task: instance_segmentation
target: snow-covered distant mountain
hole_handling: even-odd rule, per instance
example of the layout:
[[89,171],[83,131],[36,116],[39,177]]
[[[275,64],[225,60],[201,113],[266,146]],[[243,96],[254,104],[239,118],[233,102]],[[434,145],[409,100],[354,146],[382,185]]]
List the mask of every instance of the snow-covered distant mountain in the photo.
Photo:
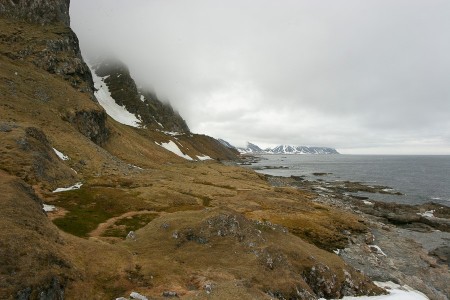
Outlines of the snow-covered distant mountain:
[[219,142],[224,146],[228,148],[237,150],[237,148],[228,142],[224,140],[219,138],[218,140],[217,138],[218,142]]
[[303,146],[285,145],[281,145],[271,148],[267,148],[263,150],[263,149],[256,145],[251,143],[248,143],[246,148],[239,147],[235,148],[242,154],[322,154],[320,155],[329,154],[340,154],[336,149],[328,147],[311,147]]
[[264,150],[269,154],[339,154],[336,149],[328,147],[308,147],[304,146],[284,145],[280,145],[273,148],[268,148]]
[[258,146],[249,142],[247,143],[247,147],[245,148],[238,147],[237,150],[242,154],[265,154],[265,151]]

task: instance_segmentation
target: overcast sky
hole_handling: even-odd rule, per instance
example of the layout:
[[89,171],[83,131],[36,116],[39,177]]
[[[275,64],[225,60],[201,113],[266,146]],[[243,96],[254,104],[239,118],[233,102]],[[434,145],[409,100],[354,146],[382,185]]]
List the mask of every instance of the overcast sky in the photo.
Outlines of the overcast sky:
[[450,154],[450,0],[363,0],[330,1],[274,0],[203,0],[73,0],[71,4],[71,25],[79,37],[84,57],[90,58],[110,53],[125,62],[139,85],[153,88],[161,98],[167,99],[184,118],[193,132],[204,133],[240,146],[250,141],[263,146],[282,144],[335,147],[343,153],[392,154]]

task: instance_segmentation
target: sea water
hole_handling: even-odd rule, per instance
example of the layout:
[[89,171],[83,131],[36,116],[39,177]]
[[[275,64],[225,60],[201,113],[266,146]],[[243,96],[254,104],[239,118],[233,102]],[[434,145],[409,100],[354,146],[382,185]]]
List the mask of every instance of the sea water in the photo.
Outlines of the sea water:
[[[261,160],[251,166],[256,169],[267,167],[270,168],[257,171],[271,175],[288,177],[292,175],[303,176],[308,180],[341,181],[346,180],[360,182],[370,185],[379,185],[388,186],[405,195],[399,196],[380,194],[371,194],[361,193],[372,199],[381,201],[411,204],[420,204],[428,202],[436,202],[450,207],[450,156],[441,156],[365,155],[261,155]],[[316,176],[312,173],[330,173],[322,176]]]

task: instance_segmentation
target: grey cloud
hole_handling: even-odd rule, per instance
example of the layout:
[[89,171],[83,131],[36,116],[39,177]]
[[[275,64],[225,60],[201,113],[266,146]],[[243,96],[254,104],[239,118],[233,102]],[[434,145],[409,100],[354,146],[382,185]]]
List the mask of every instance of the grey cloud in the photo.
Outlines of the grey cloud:
[[161,97],[169,100],[188,122],[192,130],[227,139],[233,143],[242,144],[247,140],[268,145],[280,143],[333,146],[348,152],[380,152],[403,153],[408,145],[418,153],[450,153],[450,54],[450,2],[443,0],[428,1],[424,0],[366,1],[297,1],[292,0],[280,1],[210,1],[78,0],[71,3],[72,26],[80,39],[84,55],[92,58],[110,51],[129,65],[133,75],[140,85],[154,88]]

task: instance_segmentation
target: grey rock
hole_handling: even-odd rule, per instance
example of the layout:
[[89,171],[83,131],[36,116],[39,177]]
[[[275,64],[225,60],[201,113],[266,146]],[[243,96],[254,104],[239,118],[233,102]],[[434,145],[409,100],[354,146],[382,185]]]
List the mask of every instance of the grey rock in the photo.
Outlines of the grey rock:
[[127,234],[126,239],[131,240],[136,240],[136,236],[134,231],[131,231]]
[[130,294],[130,298],[140,300],[148,300],[148,298],[147,297],[136,292],[133,292]]
[[165,297],[178,297],[178,296],[177,292],[173,291],[165,291],[161,294]]

